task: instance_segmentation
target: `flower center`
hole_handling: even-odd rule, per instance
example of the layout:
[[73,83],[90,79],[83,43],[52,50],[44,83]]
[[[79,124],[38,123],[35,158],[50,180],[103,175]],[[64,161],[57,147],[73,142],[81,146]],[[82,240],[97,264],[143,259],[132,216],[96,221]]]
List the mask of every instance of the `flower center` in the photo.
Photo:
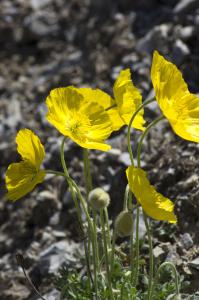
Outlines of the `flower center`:
[[88,133],[90,126],[90,121],[88,117],[84,115],[79,113],[74,113],[76,114],[71,114],[70,118],[67,120],[66,125],[67,130],[69,131],[74,138],[79,140],[83,142],[84,141],[85,141],[87,133]]

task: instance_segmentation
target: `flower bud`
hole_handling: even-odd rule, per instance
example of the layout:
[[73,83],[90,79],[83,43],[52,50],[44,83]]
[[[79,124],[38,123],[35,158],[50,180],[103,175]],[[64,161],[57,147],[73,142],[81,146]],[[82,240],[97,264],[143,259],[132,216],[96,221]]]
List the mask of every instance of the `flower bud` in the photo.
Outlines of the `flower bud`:
[[117,217],[115,221],[115,227],[118,235],[122,237],[128,236],[131,235],[132,230],[133,226],[133,221],[132,214],[130,212],[126,211],[122,211]]
[[88,200],[90,204],[93,208],[93,209],[98,210],[102,209],[108,206],[110,202],[110,197],[108,193],[106,192],[101,188],[95,188],[89,193]]

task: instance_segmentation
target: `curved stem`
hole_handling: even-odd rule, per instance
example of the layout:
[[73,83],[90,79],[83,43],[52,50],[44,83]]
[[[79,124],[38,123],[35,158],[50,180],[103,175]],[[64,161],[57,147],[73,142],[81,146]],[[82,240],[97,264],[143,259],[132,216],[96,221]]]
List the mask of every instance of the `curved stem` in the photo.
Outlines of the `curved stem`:
[[[137,207],[136,212],[136,260],[135,267],[133,271],[134,274],[131,276],[133,280],[135,286],[137,285],[139,274],[139,216],[140,210],[139,212],[139,207]],[[134,167],[134,160],[133,155],[130,138],[131,132],[131,127],[134,120],[136,116],[143,107],[154,101],[154,97],[153,99],[145,100],[147,101],[143,102],[133,114],[131,118],[128,126],[127,139],[128,150],[130,157],[132,167],[133,165]],[[132,243],[132,240],[131,241]]]
[[138,144],[137,151],[137,163],[139,168],[140,166],[141,162],[140,158],[142,145],[143,143],[143,141],[150,129],[151,128],[157,124],[157,123],[163,119],[164,119],[164,116],[162,115],[160,116],[149,124],[146,128],[142,135],[141,136]]
[[[87,200],[88,202],[88,196],[90,192],[93,188],[92,183],[92,178],[90,170],[89,153],[88,149],[83,148],[83,155],[84,171],[84,175],[86,187],[86,192]],[[94,264],[96,264],[96,271],[98,274],[99,270],[99,263],[100,265],[99,258],[99,249],[98,245],[97,226],[97,214],[95,210],[91,210],[88,206],[88,212],[90,215],[92,211],[93,215],[93,228],[94,232],[93,235],[95,247],[95,253]],[[89,234],[89,239],[88,244],[89,242],[89,249],[90,247],[90,228],[88,228]]]
[[[157,282],[159,274],[161,270],[162,269],[166,266],[169,266],[171,268],[175,278],[176,294],[178,297],[180,294],[180,288],[179,284],[178,275],[176,268],[174,264],[170,262],[165,262],[161,264],[158,269],[155,277],[154,283],[152,289],[152,293],[153,293],[154,284]],[[152,296],[152,294],[150,295]]]
[[70,178],[66,164],[64,154],[64,146],[66,139],[66,137],[64,137],[61,144],[60,150],[60,154],[61,162],[64,172],[66,178],[70,181]]
[[[80,214],[78,207],[79,207],[78,203],[76,201],[76,197],[74,189],[75,188],[78,197],[80,201],[87,218],[88,226],[90,229],[92,237],[91,240],[92,240],[92,244],[94,260],[94,285],[95,289],[96,299],[98,299],[98,291],[97,276],[96,261],[96,257],[95,253],[96,253],[95,249],[96,249],[94,234],[94,230],[91,218],[90,218],[84,198],[83,198],[79,189],[77,185],[74,181],[69,175],[65,160],[64,153],[64,145],[66,138],[65,136],[64,138],[61,145],[60,150],[61,163],[63,168],[65,177],[69,186],[75,205],[76,206],[78,215]],[[88,274],[91,281],[93,277],[90,277],[90,270],[89,257],[87,256],[88,258]],[[79,216],[80,221],[81,220],[81,216]],[[81,221],[81,226],[83,226],[82,222]],[[88,250],[86,249],[85,249],[85,253]],[[86,255],[88,254],[86,253],[84,254]]]
[[24,259],[22,255],[20,254],[16,254],[16,257],[18,265],[21,266],[23,273],[27,281],[35,293],[40,299],[45,300],[46,300],[40,293],[33,283],[29,276],[29,275],[26,271],[24,265]]
[[[147,296],[148,300],[151,300],[152,294],[153,283],[154,271],[154,267],[153,248],[152,237],[151,228],[149,224],[148,223],[148,219],[146,215],[143,210],[143,213],[144,221],[147,233],[149,245],[150,267],[149,265],[149,279],[148,290],[148,294]],[[159,121],[160,121],[165,117],[162,115],[153,121],[148,125],[143,133],[140,138],[137,149],[137,165],[139,169],[141,166],[141,158],[140,160],[141,154],[141,150],[144,138],[145,138],[150,129],[151,128],[156,125]]]
[[72,184],[76,191],[79,199],[83,208],[85,214],[87,219],[89,230],[91,234],[91,239],[93,254],[94,275],[94,283],[95,289],[96,299],[98,299],[98,290],[97,273],[97,255],[96,251],[97,247],[95,235],[95,232],[92,220],[88,212],[86,202],[81,193],[78,186],[77,185],[74,180],[71,179]]
[[133,154],[130,141],[131,127],[134,120],[136,116],[142,108],[149,104],[150,103],[154,101],[154,99],[149,99],[142,103],[143,104],[138,107],[138,108],[133,114],[131,118],[128,126],[127,139],[128,151],[129,153],[132,166],[134,166],[134,161]]

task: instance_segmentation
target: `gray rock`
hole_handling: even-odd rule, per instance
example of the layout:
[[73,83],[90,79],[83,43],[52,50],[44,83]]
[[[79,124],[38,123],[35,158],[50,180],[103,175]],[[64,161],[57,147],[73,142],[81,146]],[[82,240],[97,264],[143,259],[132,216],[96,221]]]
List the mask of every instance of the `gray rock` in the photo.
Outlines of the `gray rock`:
[[179,65],[183,63],[185,59],[190,53],[190,51],[187,45],[179,39],[175,42],[173,49],[173,59],[177,65]]
[[156,259],[158,259],[162,260],[164,258],[165,254],[165,251],[161,248],[163,247],[157,246],[153,249],[153,254]]
[[78,246],[75,242],[63,240],[53,244],[39,254],[41,258],[44,257],[51,255],[63,253],[69,253],[70,259],[71,257],[73,261],[73,254],[72,254],[74,251]]
[[16,128],[19,123],[20,123],[22,118],[21,113],[21,103],[16,99],[11,99],[13,100],[9,101],[8,111],[8,115],[6,119],[5,119],[3,123],[9,127],[12,128]]
[[198,270],[199,270],[199,257],[196,258],[190,262],[189,261],[189,266]]
[[181,0],[175,7],[173,11],[176,14],[180,15],[184,15],[198,8],[199,8],[199,1],[197,0]]
[[8,300],[24,300],[29,299],[30,293],[30,289],[27,287],[23,285],[18,282],[17,284],[12,283],[10,287],[5,291],[4,290],[4,295],[1,296],[4,298],[0,298],[4,300],[10,299]]
[[38,200],[36,206],[33,208],[32,213],[31,220],[34,225],[41,227],[48,225],[49,221],[52,216],[57,210],[59,207],[58,203],[55,198],[57,196],[47,191],[42,191],[42,192],[38,194]]
[[119,160],[121,162],[126,166],[132,165],[131,164],[131,162],[130,157],[128,152],[124,152],[120,155]]
[[183,247],[187,250],[191,248],[193,245],[193,241],[189,233],[184,233],[181,237],[181,243]]
[[181,298],[182,300],[181,295],[172,294],[170,295],[165,299],[168,300],[181,300]]
[[53,289],[53,290],[44,295],[45,298],[49,300],[55,300],[59,299],[60,295],[60,293],[57,289]]
[[185,190],[188,189],[186,190],[193,188],[191,187],[197,186],[197,185],[199,182],[199,176],[196,174],[191,175],[185,182],[184,180],[184,184],[182,181],[182,185],[183,185]]
[[30,3],[31,7],[35,10],[41,9],[42,8],[52,3],[52,0],[31,0]]
[[166,257],[165,261],[167,261],[171,262],[176,265],[180,265],[182,262],[182,261],[179,255],[176,250],[176,247],[172,247],[169,251]]
[[39,10],[38,13],[27,16],[24,20],[24,28],[26,31],[27,35],[33,36],[37,38],[45,37],[48,35],[52,35],[56,34],[59,28],[58,24],[56,22],[56,16],[53,12],[46,14],[42,14],[41,10],[40,12]]
[[[60,299],[60,292],[56,289],[54,289],[50,291],[44,295],[42,295],[44,299],[49,300],[56,300]],[[42,298],[37,297],[33,297],[29,300],[39,300]]]
[[192,39],[195,34],[196,31],[195,30],[194,26],[184,26],[186,27],[182,27],[180,28],[178,33],[179,37],[182,41],[186,41]]
[[46,249],[40,253],[39,260],[35,267],[33,269],[31,273],[31,277],[36,280],[40,277],[41,278],[46,277],[50,275],[56,274],[63,264],[67,265],[69,268],[74,266],[77,262],[77,260],[75,256],[76,252],[81,250],[80,245],[72,241],[67,241],[63,240],[53,244]]
[[167,24],[162,24],[157,26],[156,26],[151,30],[142,38],[137,42],[136,47],[137,51],[149,53],[151,54],[153,51],[157,49],[161,51],[162,50],[164,49],[169,37],[169,33],[171,26],[170,26]]

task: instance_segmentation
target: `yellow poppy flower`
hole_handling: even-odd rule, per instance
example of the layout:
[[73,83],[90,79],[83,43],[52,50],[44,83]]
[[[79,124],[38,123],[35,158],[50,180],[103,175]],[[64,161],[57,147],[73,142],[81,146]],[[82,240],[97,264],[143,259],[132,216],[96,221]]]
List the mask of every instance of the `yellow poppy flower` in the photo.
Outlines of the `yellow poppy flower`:
[[[119,75],[114,84],[113,91],[114,95],[114,99],[106,93],[99,89],[83,88],[77,90],[89,101],[94,101],[103,106],[109,115],[112,123],[113,130],[118,130],[125,125],[129,125],[130,120],[133,114],[142,103],[142,97],[138,89],[132,84],[130,69],[126,69],[121,71]],[[143,109],[137,114],[131,126],[137,129],[144,130],[144,126],[145,121],[143,117],[144,111]]]
[[105,110],[102,105],[100,105],[95,101],[88,101],[87,97],[81,94],[75,87],[70,86],[65,88],[59,88],[52,90],[50,94],[47,98],[46,103],[48,108],[47,119],[50,123],[56,127],[58,131],[67,136],[82,147],[90,149],[96,149],[106,151],[112,147],[103,142],[108,138],[113,130],[111,120],[108,114]]
[[[131,76],[130,69],[126,69],[121,71],[119,75],[114,84],[113,91],[115,100],[118,110],[120,116],[126,125],[129,125],[130,120],[133,114],[138,108],[142,103],[142,97],[139,91],[134,85],[131,79]],[[142,108],[136,116],[131,126],[137,129],[144,130],[144,125],[145,121],[143,117],[144,113],[144,111]]]
[[195,142],[199,142],[199,97],[189,92],[187,85],[184,80],[181,73],[175,65],[168,61],[155,50],[153,57],[151,72],[151,77],[156,96],[157,101],[163,113],[170,123],[175,133],[184,139],[189,140]]
[[45,175],[45,171],[40,169],[41,164],[44,158],[45,153],[44,148],[39,139],[31,130],[27,129],[21,129],[18,133],[16,137],[16,142],[18,146],[17,149],[18,153],[22,156],[22,161],[18,163],[14,163],[10,164],[6,172],[6,186],[8,191],[7,196],[8,199],[13,201],[17,200],[33,190],[36,185],[44,180]]
[[174,214],[174,206],[173,202],[156,191],[154,187],[150,183],[148,179],[145,171],[140,168],[135,167],[131,166],[126,170],[126,173],[130,189],[144,210],[146,214],[153,218],[157,220],[165,220],[171,223],[176,223],[177,220]]
[[122,119],[119,114],[118,109],[114,100],[114,99],[111,98],[111,96],[99,89],[83,88],[79,88],[78,91],[85,99],[85,100],[89,102],[90,101],[96,102],[104,108],[108,114],[111,120],[113,130],[116,131],[120,129],[123,125],[125,125],[124,121]]

